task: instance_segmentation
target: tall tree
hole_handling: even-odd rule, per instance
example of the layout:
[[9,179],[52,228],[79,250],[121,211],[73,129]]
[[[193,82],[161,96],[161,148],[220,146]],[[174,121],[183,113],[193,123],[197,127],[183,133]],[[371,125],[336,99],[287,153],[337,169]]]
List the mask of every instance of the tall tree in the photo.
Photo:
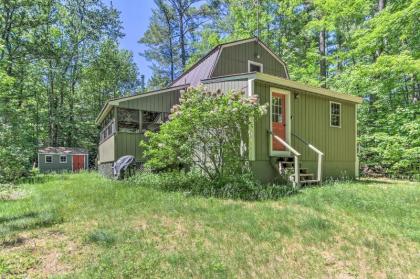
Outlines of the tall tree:
[[[9,169],[16,168],[16,176],[23,175],[28,171],[29,164],[13,164],[10,158],[14,156],[28,163],[36,159],[36,149],[42,145],[84,146],[95,152],[98,131],[93,125],[98,109],[91,109],[86,101],[90,97],[97,99],[98,90],[87,91],[85,85],[90,77],[88,71],[103,52],[101,46],[107,42],[116,40],[122,36],[118,10],[106,5],[100,0],[0,0],[0,75],[2,79],[0,83],[0,139],[7,138],[7,140],[0,140],[0,161],[10,161]],[[115,94],[127,94],[127,91],[133,89],[137,79],[137,73],[130,53],[116,51],[117,45],[113,43],[108,58],[121,68],[114,69],[117,75],[105,75],[107,84],[119,84]],[[5,86],[4,80],[8,80]]]
[[139,43],[147,45],[147,49],[141,54],[147,59],[152,62],[152,67],[153,75],[149,82],[149,89],[158,88],[166,86],[181,74],[187,68],[189,60],[194,52],[195,42],[199,31],[211,14],[215,12],[214,6],[208,4],[203,0],[155,0],[155,6],[147,30],[142,38],[140,38]]
[[174,13],[166,1],[162,0],[155,0],[156,7],[153,11],[150,21],[148,29],[142,38],[140,38],[139,43],[144,44],[148,47],[142,54],[147,59],[153,61],[152,69],[153,73],[152,83],[149,84],[149,88],[157,88],[165,86],[174,80],[175,78],[182,70],[179,57],[179,49],[176,42],[175,37]]

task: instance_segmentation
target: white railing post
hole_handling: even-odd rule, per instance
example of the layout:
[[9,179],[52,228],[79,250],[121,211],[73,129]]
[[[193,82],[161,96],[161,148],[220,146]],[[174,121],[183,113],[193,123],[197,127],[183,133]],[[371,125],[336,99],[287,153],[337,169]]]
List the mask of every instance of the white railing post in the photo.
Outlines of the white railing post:
[[321,183],[322,177],[322,155],[320,154],[318,154],[318,160],[317,179],[319,182],[320,183]]
[[299,161],[299,157],[301,154],[297,151],[284,140],[281,138],[271,133],[273,132],[269,131],[273,138],[279,142],[287,149],[294,154],[294,172],[295,172],[293,184],[295,188],[300,186],[300,174]]
[[299,161],[299,157],[300,156],[296,155],[294,157],[294,166],[295,164],[294,169],[295,174],[294,185],[295,187],[299,187],[300,181],[300,174]]
[[308,144],[308,147],[314,151],[318,154],[317,167],[317,179],[319,183],[321,183],[322,177],[322,158],[324,154],[319,150],[311,144]]

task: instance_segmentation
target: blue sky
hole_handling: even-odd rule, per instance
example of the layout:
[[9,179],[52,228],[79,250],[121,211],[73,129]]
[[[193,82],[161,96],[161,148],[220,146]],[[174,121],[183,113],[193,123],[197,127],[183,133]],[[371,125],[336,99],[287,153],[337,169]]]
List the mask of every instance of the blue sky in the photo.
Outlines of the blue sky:
[[146,48],[144,46],[139,44],[138,41],[147,29],[150,18],[152,14],[152,8],[154,4],[153,0],[112,0],[113,6],[121,12],[120,16],[123,23],[125,37],[120,40],[120,48],[131,50],[134,56],[134,60],[138,67],[140,73],[145,75],[146,82],[151,75],[151,71],[148,66],[151,64],[138,54]]

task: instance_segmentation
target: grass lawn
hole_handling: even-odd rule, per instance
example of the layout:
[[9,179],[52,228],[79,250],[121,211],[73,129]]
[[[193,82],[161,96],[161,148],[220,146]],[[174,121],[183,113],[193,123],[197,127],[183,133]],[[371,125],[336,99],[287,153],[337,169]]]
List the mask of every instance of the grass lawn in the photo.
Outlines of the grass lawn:
[[303,190],[298,194],[275,201],[253,202],[204,198],[176,192],[165,192],[121,182],[110,181],[90,172],[72,175],[57,175],[44,182],[0,191],[0,277],[25,277],[112,278],[116,277],[173,278],[199,277],[210,278],[311,278],[420,278],[420,183],[397,181],[363,181],[355,183],[341,183]]

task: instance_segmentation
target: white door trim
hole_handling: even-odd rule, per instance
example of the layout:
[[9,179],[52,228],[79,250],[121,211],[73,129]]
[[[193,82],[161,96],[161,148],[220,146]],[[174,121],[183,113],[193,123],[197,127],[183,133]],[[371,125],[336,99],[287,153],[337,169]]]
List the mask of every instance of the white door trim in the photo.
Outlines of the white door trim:
[[[286,114],[285,116],[286,120],[286,142],[290,144],[291,146],[291,116],[290,118],[291,113],[290,108],[291,108],[290,101],[291,92],[286,90],[273,87],[271,87],[270,90],[270,112],[269,116],[270,122],[270,130],[272,130],[272,96],[273,92],[283,94],[285,95],[286,102],[285,106]],[[290,151],[286,150],[287,151],[273,151],[272,140],[272,136],[270,136],[269,139],[270,156],[290,156]]]

